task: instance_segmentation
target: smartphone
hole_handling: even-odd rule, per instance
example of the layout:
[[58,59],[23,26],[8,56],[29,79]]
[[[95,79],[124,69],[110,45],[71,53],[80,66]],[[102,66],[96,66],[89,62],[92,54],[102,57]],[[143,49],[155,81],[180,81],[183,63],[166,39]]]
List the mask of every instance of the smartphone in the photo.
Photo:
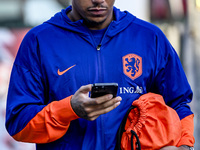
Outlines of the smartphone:
[[118,83],[96,83],[92,85],[91,96],[91,98],[94,98],[102,96],[108,94],[112,94],[114,98],[115,97],[117,96],[118,87]]

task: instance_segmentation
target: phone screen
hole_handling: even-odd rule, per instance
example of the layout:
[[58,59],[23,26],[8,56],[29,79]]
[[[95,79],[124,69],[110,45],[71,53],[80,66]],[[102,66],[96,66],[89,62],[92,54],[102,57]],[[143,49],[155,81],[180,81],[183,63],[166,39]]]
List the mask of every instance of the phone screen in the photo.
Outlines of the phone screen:
[[96,83],[92,85],[91,98],[99,97],[107,94],[112,94],[114,98],[115,97],[117,96],[118,84],[119,83]]

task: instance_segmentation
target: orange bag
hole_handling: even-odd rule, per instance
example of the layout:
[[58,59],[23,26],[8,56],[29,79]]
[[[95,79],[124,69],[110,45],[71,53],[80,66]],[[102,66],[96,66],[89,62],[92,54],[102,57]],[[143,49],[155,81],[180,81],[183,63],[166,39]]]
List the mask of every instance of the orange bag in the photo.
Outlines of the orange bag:
[[121,150],[134,150],[138,149],[147,150],[154,150],[159,149],[165,146],[176,146],[181,138],[181,122],[178,115],[175,110],[165,104],[163,97],[160,95],[152,93],[148,93],[143,95],[137,100],[133,102],[130,108],[124,118],[119,129],[118,133],[116,149]]

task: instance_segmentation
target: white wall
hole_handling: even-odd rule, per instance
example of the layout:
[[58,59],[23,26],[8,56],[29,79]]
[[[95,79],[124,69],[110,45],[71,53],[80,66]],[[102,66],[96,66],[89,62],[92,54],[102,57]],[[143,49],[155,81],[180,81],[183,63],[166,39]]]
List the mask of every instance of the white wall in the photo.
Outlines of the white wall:
[[115,2],[115,6],[121,9],[122,10],[126,10],[128,11],[139,18],[143,19],[147,21],[149,21],[150,15],[149,17],[150,12],[149,5],[150,0],[116,0]]
[[42,23],[47,20],[51,18],[55,13],[59,12],[62,8],[62,7],[57,1],[53,0],[26,0],[24,6],[24,20],[27,25],[30,25],[35,26]]

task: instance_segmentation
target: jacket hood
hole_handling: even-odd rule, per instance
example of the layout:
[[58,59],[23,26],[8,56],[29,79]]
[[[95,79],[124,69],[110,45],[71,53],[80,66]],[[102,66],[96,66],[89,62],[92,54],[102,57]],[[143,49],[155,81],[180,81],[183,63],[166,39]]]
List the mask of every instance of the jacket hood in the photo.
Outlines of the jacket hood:
[[[59,12],[53,16],[50,20],[46,21],[45,23],[51,24],[58,27],[76,32],[80,34],[84,34],[88,35],[88,32],[86,32],[87,27],[83,24],[83,20],[82,19],[75,22],[73,22],[68,18],[67,13],[68,12],[72,10],[72,7],[70,6],[65,9],[61,10],[61,12]],[[123,12],[118,9],[115,7],[113,7],[115,18],[115,19],[110,25],[109,30],[107,33],[107,35],[111,37],[117,34],[126,28],[136,17],[129,13],[130,12],[125,11]]]

